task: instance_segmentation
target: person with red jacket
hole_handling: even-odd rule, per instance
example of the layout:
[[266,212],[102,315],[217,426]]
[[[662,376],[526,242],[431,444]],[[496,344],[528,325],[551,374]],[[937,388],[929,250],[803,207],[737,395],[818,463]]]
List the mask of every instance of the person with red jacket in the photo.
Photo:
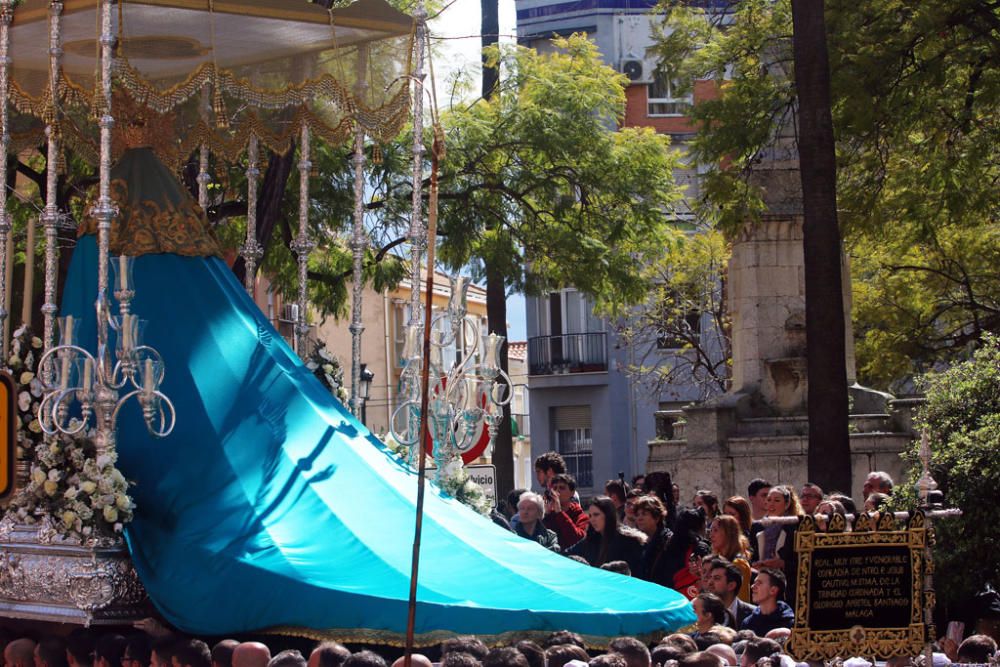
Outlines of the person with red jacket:
[[560,546],[565,550],[574,545],[586,535],[589,524],[589,517],[578,502],[573,499],[577,487],[575,479],[570,474],[558,474],[551,478],[549,487],[545,495],[546,512],[543,522],[546,527],[557,534]]

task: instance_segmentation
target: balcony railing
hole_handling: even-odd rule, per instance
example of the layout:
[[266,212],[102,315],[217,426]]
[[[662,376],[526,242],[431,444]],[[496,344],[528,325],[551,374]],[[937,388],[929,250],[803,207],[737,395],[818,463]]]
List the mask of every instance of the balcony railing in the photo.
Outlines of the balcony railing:
[[528,342],[529,374],[534,375],[546,375],[591,372],[607,372],[607,333],[599,333],[583,333],[533,337]]

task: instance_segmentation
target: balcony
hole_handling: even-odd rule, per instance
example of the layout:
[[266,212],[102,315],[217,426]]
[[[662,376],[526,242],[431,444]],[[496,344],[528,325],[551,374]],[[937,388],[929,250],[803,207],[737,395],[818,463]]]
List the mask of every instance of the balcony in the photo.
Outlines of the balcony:
[[555,375],[559,374],[604,372],[608,371],[607,360],[607,334],[603,332],[597,333],[584,333],[534,337],[528,340],[529,375]]

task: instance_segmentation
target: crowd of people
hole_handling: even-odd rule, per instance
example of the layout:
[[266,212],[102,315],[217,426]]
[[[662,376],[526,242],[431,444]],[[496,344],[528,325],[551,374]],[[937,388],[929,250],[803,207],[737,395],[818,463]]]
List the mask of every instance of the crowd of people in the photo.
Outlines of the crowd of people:
[[[746,496],[733,496],[722,501],[710,490],[696,489],[688,506],[681,503],[680,490],[665,473],[652,473],[627,483],[622,479],[608,481],[602,494],[581,504],[575,482],[558,453],[541,455],[535,465],[541,493],[520,489],[510,493],[507,513],[496,512],[493,519],[526,539],[589,565],[645,579],[680,592],[689,599],[697,622],[651,646],[634,637],[617,637],[600,651],[588,650],[580,636],[568,631],[554,632],[541,643],[526,641],[490,648],[477,637],[456,637],[410,658],[415,667],[680,667],[797,667],[784,648],[793,627],[797,560],[793,547],[795,525],[760,521],[769,516],[856,514],[857,506],[847,494],[825,493],[817,484],[805,483],[798,489],[757,479],[749,483]],[[201,640],[178,635],[149,620],[128,636],[79,628],[64,637],[31,637],[0,630],[5,667],[387,667],[394,651],[351,650],[335,642],[321,642],[305,655],[294,648],[273,653],[268,645],[255,641],[222,640],[211,647]],[[944,667],[952,663],[981,664],[1000,661],[995,638],[981,632],[965,638],[941,637],[932,667]],[[886,473],[874,472],[865,480],[863,509],[876,512],[892,493],[893,480]],[[888,667],[921,666],[920,656],[890,659]],[[866,659],[849,658],[842,667],[873,667]],[[1000,619],[1000,596],[993,592],[992,609]],[[392,667],[403,666],[403,658],[397,658]]]
[[[763,637],[750,630],[735,631],[722,625],[701,625],[703,613],[699,613],[699,629],[689,634],[673,633],[652,646],[632,637],[617,637],[601,650],[587,649],[581,636],[567,631],[552,632],[542,643],[525,640],[492,649],[476,636],[450,638],[431,650],[411,655],[412,667],[722,667],[729,665],[743,667],[807,667],[806,663],[797,663],[782,648],[788,632],[771,631]],[[211,646],[199,639],[177,636],[159,626],[153,633],[138,631],[127,636],[111,633],[100,634],[80,627],[65,637],[47,636],[37,639],[0,632],[5,667],[388,667],[398,651],[351,650],[335,641],[320,642],[305,655],[297,649],[286,649],[273,654],[269,645],[255,641],[222,640]],[[996,659],[997,643],[986,635],[973,635],[954,648],[954,654],[934,653],[934,667],[945,667],[951,663],[984,664]],[[899,658],[888,661],[888,667],[919,665],[919,659]],[[842,667],[873,667],[871,662],[856,658],[843,661]],[[719,608],[704,607],[706,614],[718,622]],[[403,667],[405,658],[397,657],[391,667]]]

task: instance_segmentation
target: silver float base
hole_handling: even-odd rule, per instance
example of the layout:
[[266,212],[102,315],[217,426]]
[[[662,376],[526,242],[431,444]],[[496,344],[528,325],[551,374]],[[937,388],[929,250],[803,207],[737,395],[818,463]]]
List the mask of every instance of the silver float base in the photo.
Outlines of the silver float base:
[[60,538],[48,523],[26,526],[12,523],[9,517],[0,522],[0,617],[84,625],[112,625],[129,624],[152,615],[153,608],[133,567],[123,540],[103,540],[100,544],[86,545],[68,543]]

